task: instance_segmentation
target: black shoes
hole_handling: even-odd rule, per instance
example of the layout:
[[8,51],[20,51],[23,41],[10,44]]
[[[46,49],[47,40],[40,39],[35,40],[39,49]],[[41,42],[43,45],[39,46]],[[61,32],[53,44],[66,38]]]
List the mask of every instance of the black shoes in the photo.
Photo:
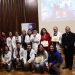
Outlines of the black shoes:
[[61,69],[67,69],[72,70],[72,67],[64,67]]
[[69,67],[64,66],[66,67],[61,68],[63,69],[67,69]]
[[69,70],[72,70],[72,67],[70,67]]

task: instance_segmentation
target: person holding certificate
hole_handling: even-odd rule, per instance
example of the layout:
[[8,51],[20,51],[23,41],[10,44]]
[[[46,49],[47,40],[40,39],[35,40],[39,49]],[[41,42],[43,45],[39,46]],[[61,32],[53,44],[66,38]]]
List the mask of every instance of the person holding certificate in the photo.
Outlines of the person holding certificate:
[[50,47],[51,41],[51,36],[50,35],[45,28],[42,28],[41,33],[41,43],[44,47],[46,51],[47,49],[47,53]]

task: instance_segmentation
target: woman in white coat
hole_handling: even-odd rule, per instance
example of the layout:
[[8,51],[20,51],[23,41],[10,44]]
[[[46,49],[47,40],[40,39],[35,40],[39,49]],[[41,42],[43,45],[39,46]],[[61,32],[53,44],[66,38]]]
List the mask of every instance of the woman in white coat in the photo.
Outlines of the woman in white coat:
[[13,49],[17,48],[16,47],[16,43],[19,42],[21,43],[21,36],[19,36],[18,32],[15,32],[15,36],[13,36],[12,41]]
[[12,70],[11,69],[11,63],[12,63],[11,59],[11,55],[12,55],[10,50],[9,50],[8,46],[5,46],[4,53],[3,55],[2,53],[2,60],[3,68],[4,68],[8,71]]
[[9,49],[12,53],[13,47],[12,41],[13,35],[12,37],[12,32],[9,32],[9,36],[6,40],[6,43],[9,48]]
[[33,64],[33,69],[37,72],[43,73],[45,71],[46,65],[48,58],[48,54],[46,50],[45,50],[43,45],[41,44],[39,44],[37,53]]
[[37,51],[39,43],[40,45],[41,36],[38,32],[37,34],[37,30],[34,30],[32,35],[31,36],[30,40],[32,43],[32,47],[35,51],[36,53]]

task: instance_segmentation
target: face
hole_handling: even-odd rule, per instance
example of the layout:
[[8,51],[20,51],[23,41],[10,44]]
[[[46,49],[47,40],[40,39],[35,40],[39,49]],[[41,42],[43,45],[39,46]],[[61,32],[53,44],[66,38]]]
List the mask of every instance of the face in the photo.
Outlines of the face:
[[24,31],[23,29],[22,34],[25,35],[26,33],[25,29]]
[[40,52],[41,51],[45,50],[44,49],[44,48],[41,44],[39,47]]
[[54,27],[53,30],[54,32],[58,32],[58,28],[56,27]]
[[51,44],[50,49],[50,51],[53,52],[54,50],[54,48]]
[[31,35],[32,33],[31,29],[30,31],[29,29],[27,32],[28,35]]
[[37,34],[37,30],[35,30],[34,29],[33,34]]
[[46,31],[47,33],[46,29],[42,29],[42,31],[45,35]]
[[5,36],[5,34],[6,33],[2,32],[2,35]]
[[70,27],[67,26],[65,29],[66,34],[67,33],[70,32]]
[[12,37],[12,32],[9,32],[9,37]]
[[15,36],[18,36],[18,32],[15,32]]
[[18,43],[17,46],[17,48],[20,48],[20,43]]
[[31,45],[27,45],[27,50],[31,50]]
[[6,53],[10,50],[9,49],[6,45],[5,49],[5,53]]

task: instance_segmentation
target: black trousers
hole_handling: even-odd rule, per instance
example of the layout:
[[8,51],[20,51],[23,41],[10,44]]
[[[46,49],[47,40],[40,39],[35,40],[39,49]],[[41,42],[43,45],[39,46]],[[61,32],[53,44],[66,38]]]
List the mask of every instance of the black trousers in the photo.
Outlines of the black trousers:
[[7,70],[5,71],[10,71],[11,69],[11,64],[9,65],[7,64],[3,64],[3,68]]
[[73,54],[73,48],[71,49],[65,49],[65,54],[64,52],[65,58],[65,66],[68,68],[72,68],[73,64],[73,56],[74,52]]
[[12,62],[12,68],[15,69],[24,69],[24,64],[23,60],[19,60],[19,61],[18,63],[16,59],[13,59]]

